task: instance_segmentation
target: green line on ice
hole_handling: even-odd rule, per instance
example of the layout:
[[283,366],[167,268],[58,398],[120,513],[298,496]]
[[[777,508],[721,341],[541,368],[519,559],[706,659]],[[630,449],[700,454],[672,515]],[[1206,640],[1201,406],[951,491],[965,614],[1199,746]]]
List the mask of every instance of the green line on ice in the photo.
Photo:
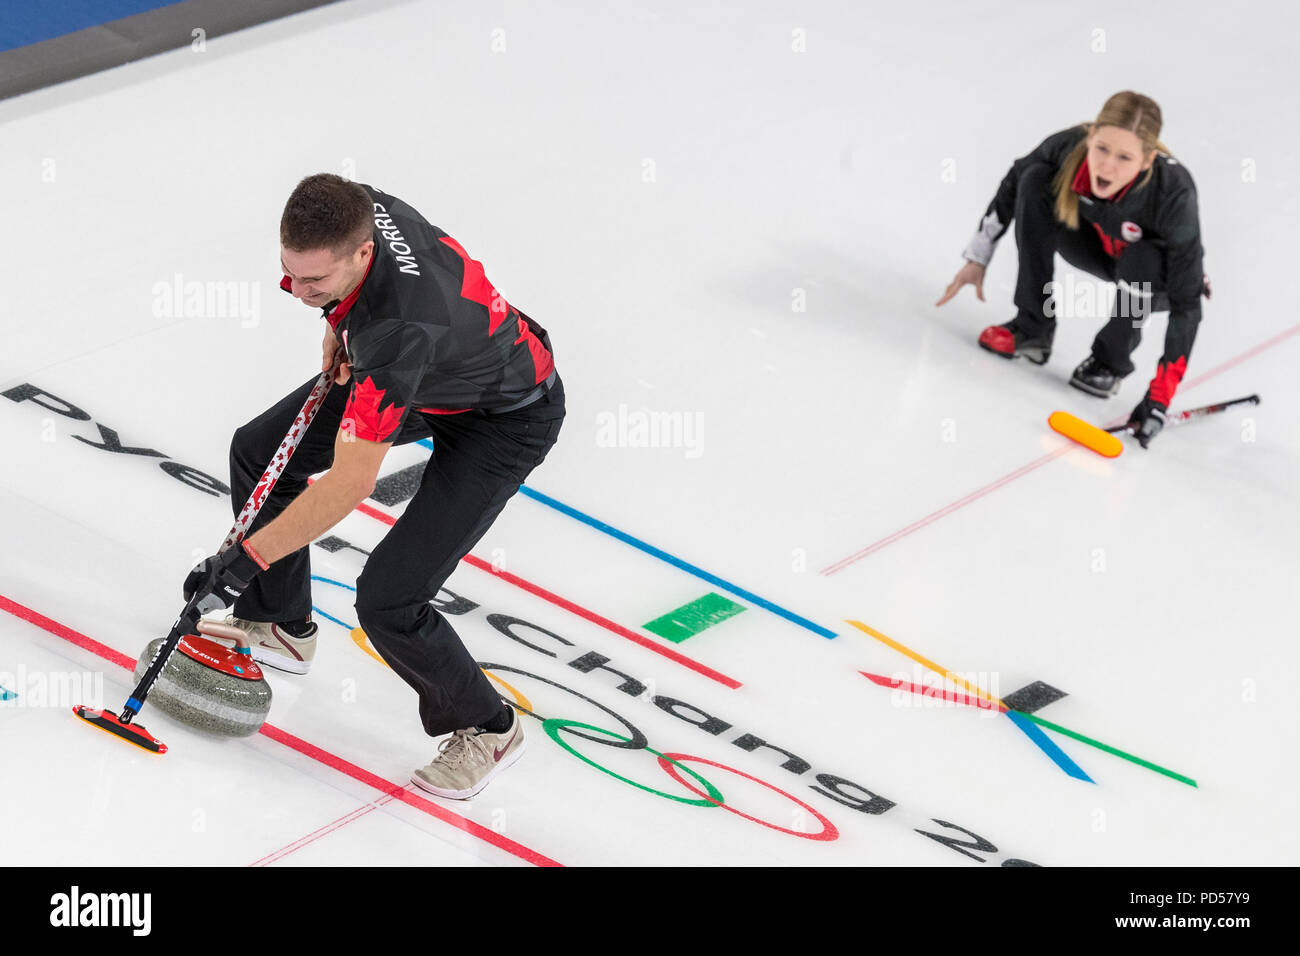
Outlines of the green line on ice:
[[1127,753],[1029,713],[1017,712],[1027,719],[1055,731],[1119,757],[1127,760],[1194,787],[1199,787],[1195,780],[1143,759]]

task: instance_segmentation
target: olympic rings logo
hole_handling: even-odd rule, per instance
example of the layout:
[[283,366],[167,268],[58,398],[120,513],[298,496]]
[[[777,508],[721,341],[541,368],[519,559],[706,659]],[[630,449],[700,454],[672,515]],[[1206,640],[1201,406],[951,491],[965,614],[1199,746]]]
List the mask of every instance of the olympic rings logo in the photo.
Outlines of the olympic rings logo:
[[[665,753],[652,749],[644,733],[615,711],[567,686],[509,665],[479,662],[479,666],[489,678],[509,692],[512,698],[508,702],[519,712],[537,719],[548,737],[564,750],[589,765],[629,786],[662,798],[687,805],[708,808],[720,807],[744,819],[770,829],[805,839],[830,842],[839,838],[839,831],[829,819],[813,807],[777,786],[731,766],[702,757],[681,753]],[[698,772],[685,766],[688,761],[730,773],[770,790],[792,803],[819,823],[822,830],[811,833],[792,827],[785,827],[742,811],[727,803],[721,791]],[[575,720],[544,717],[533,710],[530,701],[517,689],[497,676],[496,671],[502,671],[541,681],[575,696],[603,711],[622,724],[630,736]],[[665,774],[695,796],[691,797],[672,794],[621,775],[574,748],[561,734],[566,731],[576,737],[607,746],[648,752],[657,759],[657,765]],[[371,646],[362,628],[351,628],[351,637],[360,649],[383,666],[389,666]],[[682,777],[683,772],[703,787],[699,789]],[[352,590],[356,589],[324,578],[314,578]],[[575,728],[602,734],[604,738],[578,732]]]
[[[720,808],[761,826],[794,836],[815,841],[832,841],[839,838],[839,831],[829,819],[810,805],[778,787],[748,773],[714,760],[678,752],[661,752],[652,748],[644,734],[620,714],[592,699],[558,682],[503,664],[479,662],[483,671],[513,696],[508,702],[518,711],[539,720],[544,731],[551,740],[574,757],[629,786],[658,797],[686,805],[707,808]],[[792,803],[819,823],[822,830],[810,833],[796,828],[782,826],[738,809],[727,802],[720,789],[686,763],[706,766],[735,775],[772,791]],[[622,724],[630,736],[591,724],[567,718],[547,718],[534,711],[529,700],[515,688],[500,678],[496,672],[505,672],[540,681],[571,694],[605,712]],[[694,796],[682,796],[624,776],[580,751],[566,738],[565,734],[606,746],[646,752],[656,758],[658,768]],[[588,731],[604,736],[598,737],[580,731]]]
[[[479,662],[479,666],[487,676],[511,695],[508,703],[518,711],[539,720],[546,735],[565,751],[587,764],[629,786],[674,802],[706,808],[720,807],[744,819],[770,829],[805,839],[828,842],[838,839],[839,831],[829,819],[813,807],[777,786],[731,766],[702,757],[681,753],[664,753],[653,749],[642,731],[612,709],[562,684],[509,665]],[[685,766],[687,762],[704,765],[730,773],[770,790],[789,801],[820,824],[821,831],[810,833],[794,827],[785,827],[742,811],[727,803],[721,791],[698,772]],[[544,717],[533,710],[531,701],[516,688],[499,677],[497,670],[541,681],[575,696],[601,710],[623,725],[630,736],[576,720]],[[694,797],[672,794],[621,775],[576,749],[562,736],[565,731],[576,737],[607,746],[647,752],[657,759],[657,765],[664,773],[691,793]],[[370,646],[362,628],[354,628],[351,635],[358,647],[382,665],[389,666]],[[704,788],[700,790],[681,776],[685,773]],[[575,728],[601,734],[604,738],[578,732]]]

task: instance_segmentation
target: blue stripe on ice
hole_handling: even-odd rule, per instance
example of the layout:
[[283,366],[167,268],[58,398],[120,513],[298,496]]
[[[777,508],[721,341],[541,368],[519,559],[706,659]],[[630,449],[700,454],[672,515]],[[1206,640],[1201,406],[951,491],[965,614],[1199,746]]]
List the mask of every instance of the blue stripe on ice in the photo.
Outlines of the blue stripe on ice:
[[[835,632],[698,567],[688,562],[525,485],[520,488],[521,494],[558,511],[631,546],[748,601],[753,604],[812,632],[829,639],[837,637]],[[416,443],[433,450],[433,442],[424,438]]]
[[355,628],[351,625],[325,612],[313,604],[312,612],[322,617],[345,628],[350,632]]
[[311,580],[329,584],[355,592],[356,588],[353,586],[339,581],[316,575],[312,575]]
[[522,486],[520,493],[636,548],[646,553],[746,600],[801,627],[826,638],[833,638],[837,636],[835,632],[698,567],[612,526],[531,488]]
[[1006,714],[1017,727],[1021,730],[1063,770],[1069,775],[1090,783],[1096,783],[1075,763],[1035,724],[1016,712],[1009,709]]
[[[345,628],[350,632],[355,627],[342,620],[329,614],[313,604],[312,609],[313,613],[318,615]],[[312,575],[311,580],[328,584],[343,588],[347,590],[355,592],[356,588],[343,582],[316,575]]]

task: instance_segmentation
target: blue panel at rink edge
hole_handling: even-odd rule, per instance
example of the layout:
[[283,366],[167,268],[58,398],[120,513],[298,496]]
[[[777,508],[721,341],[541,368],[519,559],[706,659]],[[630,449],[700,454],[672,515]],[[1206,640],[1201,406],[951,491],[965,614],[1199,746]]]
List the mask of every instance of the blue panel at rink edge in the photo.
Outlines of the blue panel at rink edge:
[[44,0],[44,2],[20,2],[8,3],[0,20],[0,52],[32,44],[152,10],[173,5],[180,0],[164,2],[157,0]]

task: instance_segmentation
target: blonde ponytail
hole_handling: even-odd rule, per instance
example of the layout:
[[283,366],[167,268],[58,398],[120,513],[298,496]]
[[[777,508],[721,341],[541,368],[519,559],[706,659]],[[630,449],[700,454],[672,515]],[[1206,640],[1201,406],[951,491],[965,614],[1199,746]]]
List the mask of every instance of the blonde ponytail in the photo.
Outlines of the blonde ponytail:
[[1072,230],[1077,230],[1079,225],[1078,196],[1071,187],[1087,152],[1087,138],[1083,137],[1067,156],[1053,182],[1055,193],[1055,215],[1057,220]]

